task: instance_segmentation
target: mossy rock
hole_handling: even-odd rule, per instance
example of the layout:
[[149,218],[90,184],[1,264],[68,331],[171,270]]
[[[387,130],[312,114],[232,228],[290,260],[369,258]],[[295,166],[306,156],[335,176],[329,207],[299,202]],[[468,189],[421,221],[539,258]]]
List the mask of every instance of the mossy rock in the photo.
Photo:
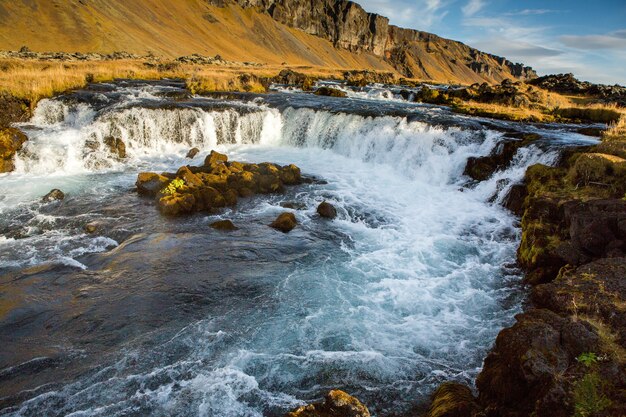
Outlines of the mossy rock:
[[0,173],[6,172],[10,172],[14,170],[14,165],[13,160],[16,153],[21,149],[23,145],[28,139],[24,133],[17,129],[13,128],[6,128],[4,129],[0,129]]
[[286,212],[279,215],[274,222],[272,222],[269,226],[284,233],[288,233],[296,227],[297,223],[296,216],[290,212]]
[[139,174],[136,183],[137,189],[140,194],[151,196],[155,196],[170,183],[170,179],[165,176],[159,174],[153,173],[145,172]]
[[474,411],[478,409],[477,403],[469,387],[460,383],[450,382],[446,382],[439,386],[432,396],[431,404],[425,417],[470,417]]
[[347,97],[347,93],[338,89],[329,87],[320,87],[315,91],[315,95],[322,96],[336,97],[343,98]]

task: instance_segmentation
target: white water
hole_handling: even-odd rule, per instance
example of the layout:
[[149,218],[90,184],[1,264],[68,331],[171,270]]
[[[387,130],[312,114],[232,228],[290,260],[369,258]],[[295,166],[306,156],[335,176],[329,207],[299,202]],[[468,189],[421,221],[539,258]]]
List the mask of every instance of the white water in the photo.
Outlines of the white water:
[[[512,215],[488,201],[494,194],[504,197],[507,186],[521,179],[527,166],[537,162],[550,163],[555,157],[536,148],[521,149],[512,167],[472,189],[461,189],[466,180],[461,176],[468,157],[488,154],[497,144],[500,133],[437,128],[398,117],[373,118],[290,107],[283,112],[265,107],[242,116],[236,110],[208,111],[196,108],[172,109],[125,108],[98,116],[87,106],[68,109],[51,100],[39,106],[27,148],[17,161],[17,172],[0,179],[0,193],[8,196],[0,204],[0,215],[7,216],[18,206],[34,212],[31,228],[41,228],[39,196],[56,186],[98,205],[102,198],[113,199],[134,182],[137,170],[159,170],[181,166],[186,151],[195,145],[204,151],[196,163],[213,147],[226,152],[235,160],[295,163],[306,173],[329,181],[297,194],[309,209],[297,213],[303,239],[329,239],[330,252],[314,254],[312,262],[300,261],[272,278],[272,299],[277,303],[268,315],[261,311],[239,312],[234,304],[230,316],[212,317],[191,324],[154,351],[130,350],[98,373],[28,401],[7,415],[58,415],[87,416],[140,415],[262,416],[267,410],[277,414],[331,388],[346,388],[366,399],[380,401],[381,414],[408,408],[412,402],[428,394],[434,384],[449,378],[471,382],[498,330],[510,322],[520,300],[508,301],[519,275],[502,267],[514,260],[519,235]],[[61,231],[52,228],[24,239],[0,241],[12,258],[0,254],[3,267],[73,259],[81,249],[99,251],[116,244],[76,232],[74,223]],[[100,141],[109,134],[125,141],[129,158],[120,162],[104,151],[84,153],[85,142]],[[238,224],[284,212],[273,199],[247,210],[232,214]],[[323,200],[331,201],[340,212],[330,229],[321,231],[314,207]],[[127,363],[135,357],[149,358],[139,370]],[[28,244],[37,248],[38,253],[21,253]],[[240,335],[241,327],[255,330]],[[172,352],[186,352],[180,358]]]

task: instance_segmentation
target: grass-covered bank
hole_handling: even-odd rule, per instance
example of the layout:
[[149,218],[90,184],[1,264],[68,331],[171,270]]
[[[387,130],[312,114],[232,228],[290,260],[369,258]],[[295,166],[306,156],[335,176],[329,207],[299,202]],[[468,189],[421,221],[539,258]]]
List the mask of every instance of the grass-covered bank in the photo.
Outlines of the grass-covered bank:
[[469,388],[453,384],[445,384],[435,392],[430,410],[424,415],[429,417],[456,416],[542,416],[559,417],[626,416],[626,287],[624,283],[626,271],[626,122],[623,117],[604,133],[601,144],[567,152],[557,166],[534,165],[528,169],[524,183],[519,186],[508,201],[509,207],[517,207],[521,217],[522,239],[518,252],[518,260],[526,275],[526,283],[531,286],[531,305],[517,317],[515,325],[500,332],[477,380],[478,397],[473,397]]

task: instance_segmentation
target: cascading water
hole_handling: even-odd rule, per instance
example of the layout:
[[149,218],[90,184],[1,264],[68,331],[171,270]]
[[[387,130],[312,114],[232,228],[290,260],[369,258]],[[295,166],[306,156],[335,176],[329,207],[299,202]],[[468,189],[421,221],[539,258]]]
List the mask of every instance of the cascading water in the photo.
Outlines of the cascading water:
[[[511,166],[471,189],[462,174],[468,157],[490,154],[503,134],[493,131],[436,126],[396,114],[372,118],[357,109],[352,113],[302,106],[196,99],[178,102],[160,97],[154,86],[129,88],[100,106],[51,99],[40,104],[28,130],[30,140],[17,159],[15,172],[0,179],[0,226],[5,239],[0,242],[0,266],[10,279],[0,281],[0,290],[14,281],[29,283],[31,293],[61,292],[56,298],[75,300],[65,304],[41,298],[35,312],[22,311],[0,321],[0,338],[19,353],[2,356],[0,375],[0,415],[143,416],[276,416],[333,388],[345,389],[363,400],[378,417],[404,411],[426,398],[436,384],[448,378],[472,382],[498,330],[511,322],[523,296],[514,289],[520,273],[509,266],[514,260],[518,237],[515,218],[490,200],[503,198],[507,187],[520,180],[529,164],[553,162],[557,153],[534,147],[520,149]],[[139,170],[171,170],[187,162],[185,152],[195,146],[203,150],[196,163],[213,147],[228,153],[231,159],[299,164],[305,174],[326,180],[290,189],[285,196],[256,197],[223,214],[242,228],[229,236],[209,232],[205,215],[165,221],[130,190]],[[285,201],[297,201],[307,208],[296,213],[300,226],[287,236],[266,227]],[[23,349],[7,338],[18,322],[31,341],[40,337],[41,348]],[[326,223],[315,217],[315,206],[326,199],[340,211],[336,221]],[[42,204],[38,198],[53,187],[65,190],[69,197],[62,203]],[[119,138],[126,144],[127,158],[122,160],[105,147],[108,136]],[[108,225],[96,236],[84,234],[82,226],[93,219]],[[49,262],[66,265],[46,269],[22,270],[27,266]]]

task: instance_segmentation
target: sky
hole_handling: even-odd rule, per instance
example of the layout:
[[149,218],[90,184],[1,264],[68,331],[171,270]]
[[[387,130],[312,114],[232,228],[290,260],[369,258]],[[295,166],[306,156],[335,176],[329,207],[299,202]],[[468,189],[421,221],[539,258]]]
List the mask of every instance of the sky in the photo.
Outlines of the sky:
[[483,51],[505,57],[514,62],[520,62],[532,67],[541,75],[560,73],[574,73],[579,79],[598,83],[626,85],[626,0],[549,0],[545,1],[533,0],[354,0],[367,10],[389,17],[392,24],[434,33],[440,36],[460,41]]

